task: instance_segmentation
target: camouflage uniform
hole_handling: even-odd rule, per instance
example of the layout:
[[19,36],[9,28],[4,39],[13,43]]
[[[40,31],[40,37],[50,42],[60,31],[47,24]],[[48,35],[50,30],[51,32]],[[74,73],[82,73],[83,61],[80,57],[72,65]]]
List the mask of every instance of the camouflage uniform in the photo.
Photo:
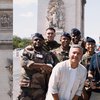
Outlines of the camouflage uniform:
[[59,62],[62,61],[67,60],[65,59],[69,59],[69,55],[70,45],[69,48],[67,51],[63,51],[61,47],[60,47],[56,49],[52,50],[52,52],[57,58]]
[[[39,69],[38,70],[34,68],[33,69],[29,69],[28,66],[31,62],[32,61],[34,61],[36,63],[42,63],[49,64],[53,64],[53,62],[52,57],[48,54],[50,53],[48,53],[43,50],[41,52],[37,52],[32,46],[27,46],[29,47],[26,47],[23,53],[22,58],[22,62],[21,60],[22,66],[22,77],[20,86],[21,88],[21,94],[19,96],[19,100],[45,100],[45,96],[47,91],[48,85],[48,83],[49,77],[51,73],[48,73],[43,70]],[[23,82],[25,82],[28,84],[24,84],[23,86]]]
[[[50,51],[52,51],[52,50],[57,48],[60,47],[60,44],[54,40],[55,41],[47,41],[46,39],[44,45],[43,43],[43,48],[46,52]],[[59,61],[55,54],[54,54],[51,52],[50,53],[51,57],[52,56],[54,62],[53,65],[54,67]]]
[[87,52],[83,55],[82,59],[82,63],[86,68],[88,72],[88,66],[89,68],[91,58],[94,53],[95,55],[95,51],[92,55],[89,55]]
[[56,40],[52,41],[49,41],[45,40],[44,47],[44,49],[48,51],[49,51],[57,48],[61,45],[55,41]]
[[[82,59],[82,63],[87,69],[88,71],[88,67],[90,64],[91,57],[92,57],[94,53],[95,55],[95,44],[96,44],[95,40],[90,37],[86,37],[85,44],[85,49],[87,50],[83,56]],[[90,55],[89,53],[88,55],[88,49],[90,48],[94,50],[90,52],[94,52]]]

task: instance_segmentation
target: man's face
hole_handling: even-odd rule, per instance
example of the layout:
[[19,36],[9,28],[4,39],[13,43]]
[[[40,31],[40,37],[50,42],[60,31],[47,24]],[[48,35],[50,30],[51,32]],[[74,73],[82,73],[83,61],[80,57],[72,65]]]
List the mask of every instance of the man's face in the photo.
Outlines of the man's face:
[[70,52],[69,53],[69,57],[71,62],[74,63],[79,63],[79,62],[81,59],[83,54],[81,49],[79,48],[71,48]]
[[33,38],[32,43],[33,41],[33,46],[36,47],[41,47],[43,44],[43,40],[39,38]]
[[60,41],[62,46],[64,47],[69,46],[71,40],[67,37],[63,36],[61,36]]
[[87,51],[92,52],[95,50],[95,43],[90,42],[86,42],[85,47]]
[[47,40],[49,41],[53,41],[55,36],[55,32],[52,30],[47,30],[46,32]]
[[79,35],[72,34],[71,38],[72,36],[72,41],[74,44],[78,44],[80,40],[81,36]]

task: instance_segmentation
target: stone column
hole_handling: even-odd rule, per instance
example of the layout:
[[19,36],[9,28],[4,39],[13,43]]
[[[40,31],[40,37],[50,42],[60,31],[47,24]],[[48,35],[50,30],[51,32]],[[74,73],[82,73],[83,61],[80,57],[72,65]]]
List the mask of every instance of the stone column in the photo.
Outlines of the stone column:
[[13,57],[12,44],[13,28],[13,4],[12,0],[0,0],[0,99],[3,100],[12,100],[11,91],[12,93],[11,89],[13,88],[12,77],[13,77],[12,74],[12,67],[11,69]]

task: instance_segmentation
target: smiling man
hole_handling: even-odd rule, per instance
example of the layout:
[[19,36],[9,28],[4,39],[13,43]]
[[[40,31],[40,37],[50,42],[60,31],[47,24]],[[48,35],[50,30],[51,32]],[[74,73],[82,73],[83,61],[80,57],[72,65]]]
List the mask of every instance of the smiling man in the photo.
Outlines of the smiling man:
[[78,100],[78,97],[81,95],[84,84],[84,82],[86,78],[87,73],[86,69],[82,64],[81,66],[80,61],[82,57],[83,53],[83,48],[78,45],[75,45],[71,46],[69,54],[69,59],[61,62],[56,65],[53,69],[49,82],[49,87],[47,95],[46,100]]
[[32,45],[30,45],[26,47],[25,48],[21,57],[21,67],[22,69],[20,86],[21,92],[18,98],[18,100],[44,100],[45,98],[48,86],[48,82],[50,74],[51,74],[52,68],[53,60],[51,56],[48,52],[44,51],[42,47],[43,47],[44,38],[43,38],[42,34],[38,33],[35,33],[32,38]]

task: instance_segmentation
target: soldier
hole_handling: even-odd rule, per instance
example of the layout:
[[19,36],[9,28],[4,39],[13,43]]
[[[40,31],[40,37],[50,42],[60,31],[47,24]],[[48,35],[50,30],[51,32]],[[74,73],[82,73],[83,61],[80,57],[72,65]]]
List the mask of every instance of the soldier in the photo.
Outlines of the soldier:
[[51,27],[46,29],[46,33],[47,39],[45,39],[45,43],[44,46],[45,50],[50,51],[48,50],[52,50],[60,46],[60,44],[56,41],[54,39],[55,35],[56,37],[56,32],[54,28]]
[[81,38],[81,34],[80,30],[76,29],[78,28],[75,28],[71,29],[71,40],[72,44],[78,44],[82,46],[83,50],[83,54],[84,54],[86,50],[85,49],[85,43],[83,39]]
[[46,100],[78,100],[79,96],[80,96],[84,85],[84,80],[85,82],[87,72],[85,67],[81,64],[80,63],[81,58],[83,53],[83,50],[81,46],[77,45],[72,45],[70,49],[69,55],[69,59],[61,62],[56,65],[53,69],[52,73],[50,77],[49,84],[48,92],[46,98]]
[[[95,40],[90,37],[86,37],[86,42],[85,46],[86,52],[83,56],[82,59],[82,63],[86,68],[88,72],[89,69],[91,57],[93,56],[94,53],[95,55],[95,50],[96,44]],[[82,98],[84,98],[79,100],[89,100],[91,93],[90,91],[86,91],[86,89],[89,89],[85,87],[88,85],[89,80],[87,79],[85,83],[85,86],[83,90],[83,92],[82,96],[83,94]]]
[[88,78],[91,79],[90,86],[92,90],[91,92],[91,96],[89,100],[100,100],[100,52],[96,53],[91,57],[91,59],[88,73]]
[[50,76],[52,69],[53,60],[51,56],[48,52],[44,51],[45,50],[41,47],[43,47],[43,43],[44,39],[42,35],[39,33],[35,33],[32,38],[32,40],[33,44],[29,46],[27,46],[24,50],[23,54],[21,58],[22,73],[22,77],[20,85],[21,90],[21,94],[19,95],[18,100],[45,100],[45,96],[47,91],[48,85],[49,76]]
[[90,37],[86,37],[86,41],[84,42],[86,42],[85,47],[86,51],[82,58],[82,63],[87,69],[88,71],[88,66],[89,66],[92,55],[95,54],[95,50],[96,44],[95,40]]
[[61,46],[56,49],[52,50],[53,54],[55,54],[55,55],[60,63],[60,61],[62,61],[66,60],[70,57],[67,56],[69,56],[69,52],[70,46],[69,45],[71,41],[71,37],[69,33],[64,32],[61,36],[60,38]]
[[72,43],[73,44],[78,44],[80,42],[81,38],[81,33],[77,28],[73,28],[71,31]]

